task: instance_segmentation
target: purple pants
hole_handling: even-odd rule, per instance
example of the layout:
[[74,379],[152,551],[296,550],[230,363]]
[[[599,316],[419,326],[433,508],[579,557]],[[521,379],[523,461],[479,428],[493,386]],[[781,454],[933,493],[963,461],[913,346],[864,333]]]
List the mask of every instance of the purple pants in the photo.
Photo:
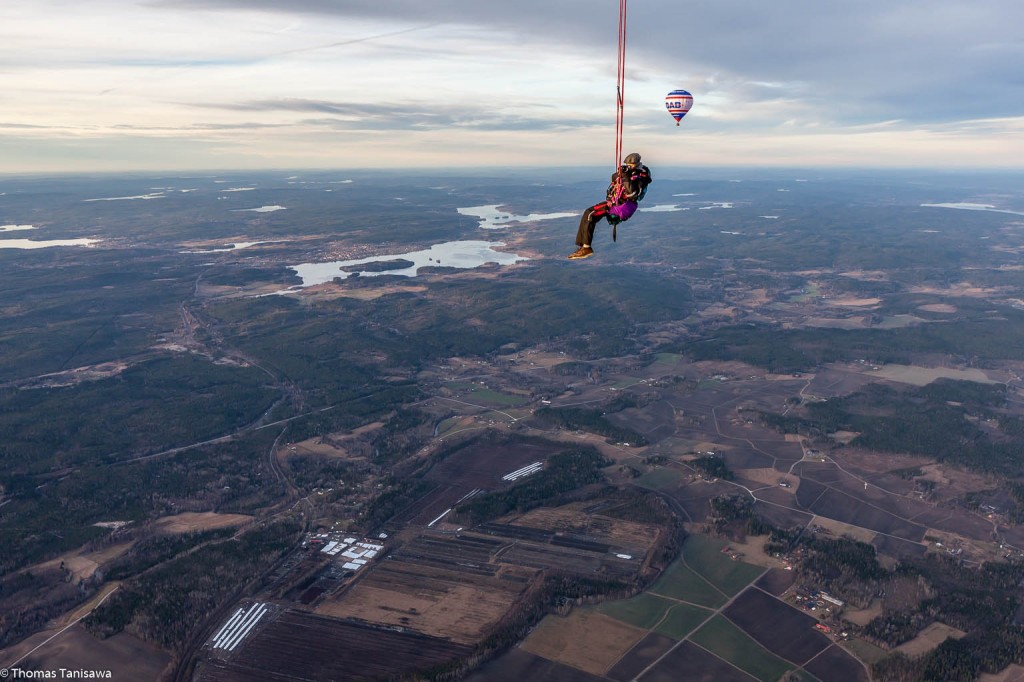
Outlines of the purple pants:
[[577,246],[588,245],[592,243],[597,222],[602,218],[609,218],[614,215],[618,222],[627,220],[637,209],[637,203],[633,201],[629,201],[609,208],[607,202],[601,202],[585,210],[581,218],[576,239]]
[[634,214],[638,207],[638,203],[634,201],[627,201],[623,203],[609,208],[609,213],[618,217],[620,221],[624,221],[630,218]]

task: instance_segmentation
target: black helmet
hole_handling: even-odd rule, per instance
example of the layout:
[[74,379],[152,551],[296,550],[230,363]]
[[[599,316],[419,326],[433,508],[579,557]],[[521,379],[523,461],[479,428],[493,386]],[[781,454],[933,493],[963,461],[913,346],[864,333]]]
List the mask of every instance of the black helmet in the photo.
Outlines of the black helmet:
[[641,156],[637,153],[632,153],[624,158],[624,163],[628,165],[635,166],[639,165],[641,161]]

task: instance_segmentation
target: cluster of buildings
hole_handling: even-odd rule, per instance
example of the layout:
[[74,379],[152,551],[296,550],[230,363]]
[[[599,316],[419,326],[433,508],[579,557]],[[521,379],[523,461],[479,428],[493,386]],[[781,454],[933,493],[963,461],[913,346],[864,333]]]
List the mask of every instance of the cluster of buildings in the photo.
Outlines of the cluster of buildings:
[[812,591],[808,594],[797,592],[795,598],[797,605],[808,611],[817,611],[816,617],[824,619],[832,623],[833,627],[819,621],[814,623],[814,628],[833,638],[848,639],[851,634],[847,631],[840,631],[833,626],[839,621],[836,617],[839,609],[845,606],[845,602],[823,591]]
[[319,551],[332,557],[338,557],[344,561],[343,568],[354,571],[358,571],[378,556],[380,552],[384,549],[384,545],[376,542],[364,539],[360,540],[354,537],[333,537],[327,533],[316,534],[308,542],[315,547],[320,547]]
[[837,609],[844,606],[845,602],[828,594],[827,592],[821,591],[815,591],[807,595],[798,593],[794,596],[796,600],[803,609],[810,611],[815,611],[820,608],[826,612],[831,612],[833,607]]

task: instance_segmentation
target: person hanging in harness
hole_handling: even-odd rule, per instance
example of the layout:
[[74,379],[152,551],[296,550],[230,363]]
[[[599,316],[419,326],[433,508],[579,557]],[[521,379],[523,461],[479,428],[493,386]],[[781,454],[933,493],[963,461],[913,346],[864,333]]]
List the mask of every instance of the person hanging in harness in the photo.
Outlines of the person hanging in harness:
[[603,217],[613,226],[613,241],[615,241],[617,225],[631,217],[637,209],[638,203],[644,196],[648,186],[652,181],[650,170],[641,163],[641,155],[632,152],[625,158],[623,163],[612,176],[611,182],[606,193],[606,201],[597,204],[585,210],[581,218],[576,238],[577,250],[568,256],[569,259],[583,259],[592,256],[594,252],[591,246],[597,224]]

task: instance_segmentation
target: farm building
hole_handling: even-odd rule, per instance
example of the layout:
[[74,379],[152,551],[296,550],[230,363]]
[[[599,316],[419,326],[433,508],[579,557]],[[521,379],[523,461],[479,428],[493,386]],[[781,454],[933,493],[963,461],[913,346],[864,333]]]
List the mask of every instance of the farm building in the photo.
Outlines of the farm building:
[[350,570],[359,570],[378,555],[384,546],[375,542],[364,540],[359,541],[351,536],[340,540],[332,540],[319,551],[333,557],[339,555],[347,560],[343,568]]

